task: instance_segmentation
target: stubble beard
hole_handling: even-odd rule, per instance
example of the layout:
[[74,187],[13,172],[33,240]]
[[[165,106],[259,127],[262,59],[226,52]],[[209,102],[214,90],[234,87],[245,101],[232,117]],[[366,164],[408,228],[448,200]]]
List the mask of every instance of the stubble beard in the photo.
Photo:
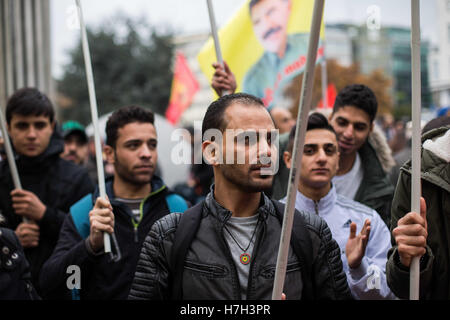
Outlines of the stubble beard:
[[115,173],[119,176],[121,180],[127,183],[138,186],[143,186],[149,184],[153,176],[153,172],[148,179],[139,179],[125,166],[118,160],[117,156],[116,155],[116,160],[114,166]]
[[224,178],[231,183],[238,189],[243,192],[250,193],[262,192],[268,190],[272,186],[273,176],[266,176],[261,175],[262,179],[259,181],[253,181],[250,175],[252,173],[248,170],[245,174],[234,165],[223,165],[221,171]]

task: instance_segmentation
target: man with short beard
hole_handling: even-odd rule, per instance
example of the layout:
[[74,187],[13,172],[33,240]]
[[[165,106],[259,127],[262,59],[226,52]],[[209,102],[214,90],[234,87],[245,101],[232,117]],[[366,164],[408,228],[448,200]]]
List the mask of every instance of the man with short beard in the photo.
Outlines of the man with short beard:
[[[203,136],[202,151],[206,161],[213,167],[215,182],[205,200],[182,214],[176,213],[167,216],[155,223],[144,243],[129,298],[140,300],[182,299],[189,300],[246,300],[271,299],[273,289],[275,268],[281,233],[283,205],[270,200],[262,191],[271,187],[274,171],[272,165],[277,158],[276,133],[272,119],[261,100],[248,94],[233,94],[221,98],[210,105],[203,120]],[[338,245],[332,238],[326,223],[318,216],[296,211],[294,221],[297,221],[288,261],[284,292],[287,299],[349,299],[350,294],[340,258]]]
[[[53,254],[44,266],[41,273],[40,282],[47,297],[60,299],[64,294],[72,293],[73,299],[122,299],[127,298],[143,241],[155,221],[173,211],[183,211],[188,208],[184,199],[170,192],[161,179],[154,175],[158,155],[157,150],[157,135],[154,123],[154,116],[152,112],[136,106],[120,108],[112,114],[106,125],[106,133],[107,137],[105,151],[108,162],[114,165],[114,176],[106,180],[106,191],[108,199],[100,199],[98,190],[84,198],[71,207],[70,212],[63,225],[59,240]],[[104,253],[103,233],[115,234],[121,255],[120,261],[111,261],[110,256]],[[81,270],[81,290],[70,292],[66,286],[68,275],[65,270],[72,265],[79,266]],[[111,238],[113,252],[117,250]]]

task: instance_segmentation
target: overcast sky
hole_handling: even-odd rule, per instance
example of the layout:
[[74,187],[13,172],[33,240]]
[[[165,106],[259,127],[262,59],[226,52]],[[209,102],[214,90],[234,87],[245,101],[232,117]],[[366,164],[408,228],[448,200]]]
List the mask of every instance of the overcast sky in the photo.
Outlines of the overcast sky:
[[[210,28],[206,4],[206,0],[96,0],[88,1],[84,0],[83,5],[84,16],[87,24],[94,27],[118,13],[135,18],[144,18],[152,25],[162,28],[169,29],[181,34],[189,34],[201,32],[209,32]],[[367,8],[372,5],[377,5],[380,10],[381,26],[410,26],[410,0],[327,0],[324,15],[325,23],[332,23],[341,22],[361,24],[367,20]],[[67,61],[67,50],[75,46],[79,36],[79,30],[73,28],[73,18],[75,0],[52,0],[51,14],[52,20],[52,48],[53,74],[57,77],[61,76],[62,68]],[[436,41],[435,19],[436,15],[435,0],[421,1],[421,19],[422,37],[429,40]],[[219,27],[224,25],[245,0],[213,0],[217,23]]]

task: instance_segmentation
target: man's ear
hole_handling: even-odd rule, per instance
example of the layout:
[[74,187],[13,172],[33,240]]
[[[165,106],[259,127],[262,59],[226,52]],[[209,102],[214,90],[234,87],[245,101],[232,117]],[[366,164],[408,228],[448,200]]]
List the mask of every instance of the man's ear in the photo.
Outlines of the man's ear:
[[216,149],[217,147],[216,143],[215,143],[211,141],[207,140],[202,143],[202,152],[204,160],[210,165],[213,166],[217,165],[218,163],[217,155],[218,153]]
[[114,164],[115,162],[115,153],[114,149],[110,146],[108,145],[104,145],[103,150],[106,156],[106,159],[109,164]]
[[291,164],[292,160],[291,153],[287,151],[286,150],[283,154],[283,159],[287,168],[290,169],[291,169]]
[[369,133],[370,135],[373,131],[374,127],[374,122],[372,122],[370,128]]

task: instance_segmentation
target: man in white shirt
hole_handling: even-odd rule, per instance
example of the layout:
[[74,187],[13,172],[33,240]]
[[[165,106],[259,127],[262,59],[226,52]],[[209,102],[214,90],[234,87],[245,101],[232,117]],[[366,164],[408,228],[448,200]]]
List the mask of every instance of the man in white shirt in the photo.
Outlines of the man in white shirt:
[[[389,230],[376,211],[362,204],[338,194],[334,185],[331,181],[339,168],[339,156],[337,134],[324,116],[318,113],[314,113],[309,117],[300,171],[300,180],[296,200],[296,209],[306,211],[312,214],[317,214],[326,221],[341,250],[341,257],[349,286],[355,298],[360,299],[395,299],[386,282],[385,271],[388,251],[391,247]],[[284,160],[287,167],[291,167],[295,128],[291,132],[287,150],[284,154]],[[281,202],[287,202],[285,197]]]
[[352,84],[341,90],[336,98],[332,113],[329,119],[337,135],[340,153],[339,168],[333,180],[337,193],[364,204],[377,211],[388,226],[390,222],[390,209],[394,191],[394,187],[391,183],[387,172],[385,172],[374,148],[368,141],[369,134],[372,132],[377,111],[378,105],[375,95],[371,89],[364,85],[358,84]]

